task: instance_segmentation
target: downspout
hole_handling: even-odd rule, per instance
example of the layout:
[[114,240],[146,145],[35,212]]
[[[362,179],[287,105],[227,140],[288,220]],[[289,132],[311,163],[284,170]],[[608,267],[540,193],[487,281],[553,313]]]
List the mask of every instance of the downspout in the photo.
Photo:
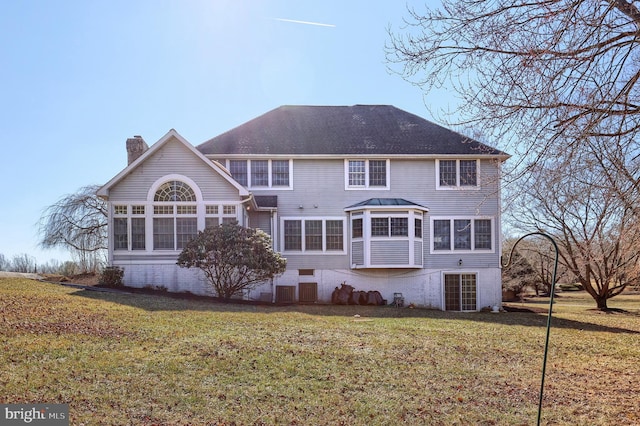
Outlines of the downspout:
[[245,199],[240,201],[242,206],[243,204],[243,221],[246,222],[242,224],[243,226],[248,227],[249,223],[249,218],[247,213],[245,213],[249,210],[250,206],[245,206],[245,204],[254,201],[253,195],[251,192],[248,197]]
[[[274,251],[279,251],[278,249],[279,247],[277,235],[278,235],[278,231],[276,227],[277,223],[277,217],[275,213],[278,210],[273,208],[269,210],[270,214],[271,227],[272,241]],[[273,280],[273,276],[270,281],[271,282],[272,305],[276,300],[274,278]]]

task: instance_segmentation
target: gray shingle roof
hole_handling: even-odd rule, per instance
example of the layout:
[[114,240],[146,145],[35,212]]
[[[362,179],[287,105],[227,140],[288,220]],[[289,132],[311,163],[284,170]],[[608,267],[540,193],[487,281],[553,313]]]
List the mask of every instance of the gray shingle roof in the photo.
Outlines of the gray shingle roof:
[[281,106],[201,144],[196,148],[206,155],[222,155],[226,154],[253,155],[387,155],[393,154],[410,155],[475,155],[506,156],[507,154],[393,106],[385,105],[357,105],[353,106]]

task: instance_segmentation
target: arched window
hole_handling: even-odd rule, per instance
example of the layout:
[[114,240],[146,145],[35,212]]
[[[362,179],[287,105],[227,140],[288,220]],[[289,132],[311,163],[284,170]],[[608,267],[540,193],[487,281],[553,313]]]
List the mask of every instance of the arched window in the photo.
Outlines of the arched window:
[[177,180],[172,180],[162,184],[156,191],[154,195],[153,218],[153,250],[182,250],[188,242],[197,235],[197,199],[194,191],[187,183]]
[[182,181],[173,180],[165,183],[160,186],[156,192],[154,198],[154,202],[196,202],[196,197],[195,193],[191,187]]

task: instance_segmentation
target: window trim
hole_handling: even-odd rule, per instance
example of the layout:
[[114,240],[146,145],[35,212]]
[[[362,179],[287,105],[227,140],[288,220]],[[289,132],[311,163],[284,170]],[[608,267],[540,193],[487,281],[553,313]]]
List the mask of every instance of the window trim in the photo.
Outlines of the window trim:
[[[348,158],[344,160],[344,180],[345,190],[390,190],[390,159],[386,158],[373,158],[369,159],[361,158]],[[385,161],[385,185],[370,185],[370,161]],[[364,185],[350,185],[349,180],[350,174],[350,170],[349,166],[351,161],[364,161]]]
[[[452,276],[457,276],[460,294],[460,310],[455,311],[451,310],[448,312],[477,312],[480,298],[478,281],[479,283],[479,273],[474,271],[442,271],[441,276],[441,284],[442,296],[441,300],[442,304],[442,310],[447,311],[446,307],[447,303],[446,298],[446,286],[445,281],[447,275]],[[465,301],[465,294],[462,279],[465,275],[474,277],[474,284],[475,300],[473,309],[463,309],[465,306],[464,299]]]
[[[253,158],[249,159],[235,158],[226,159],[224,165],[231,174],[231,161],[240,162],[245,162],[246,168],[246,173],[247,185],[241,184],[242,185],[249,189],[258,190],[264,190],[268,189],[277,190],[293,190],[293,160],[289,158],[275,158],[271,159],[263,158]],[[253,177],[252,166],[252,161],[267,161],[267,167],[268,181],[267,185],[254,185],[252,181]],[[274,162],[283,161],[281,162],[288,161],[288,174],[289,180],[288,185],[273,185],[274,177],[273,161]]]
[[[280,232],[279,230],[282,252],[285,254],[323,255],[343,255],[347,253],[347,246],[348,242],[347,233],[351,229],[347,225],[347,218],[342,216],[338,217],[330,216],[288,216],[280,218]],[[322,249],[306,249],[306,221],[322,221]],[[285,221],[300,221],[301,234],[300,235],[300,250],[289,250],[285,249]],[[327,222],[334,221],[342,223],[342,250],[335,250],[327,249]]]
[[[349,211],[348,221],[349,225],[350,247],[356,244],[363,244],[363,263],[354,263],[353,250],[351,252],[351,269],[372,268],[424,268],[424,256],[425,252],[424,227],[425,216],[428,212],[428,209],[407,206],[370,206]],[[408,241],[408,258],[411,263],[403,264],[372,264],[372,244],[382,244],[394,241]],[[391,228],[391,223],[394,218],[406,219],[407,235],[392,235]],[[372,235],[372,219],[387,219],[387,235]],[[362,236],[353,236],[353,223],[357,220],[362,220]],[[417,236],[415,230],[416,219],[421,222],[423,235]],[[416,264],[417,246],[419,246],[419,258],[423,260]]]
[[[241,224],[246,223],[245,208],[242,201],[231,199],[224,199],[204,201],[200,188],[193,180],[185,176],[177,174],[169,174],[157,179],[150,187],[144,200],[109,201],[109,256],[121,256],[125,254],[136,256],[155,254],[170,254],[179,253],[182,249],[178,248],[178,218],[195,218],[197,231],[205,230],[207,218],[215,218],[219,224],[225,222],[236,221]],[[157,190],[168,181],[181,181],[191,187],[196,197],[196,201],[154,201]],[[154,249],[154,218],[165,218],[173,220],[174,234],[174,248]],[[115,218],[127,220],[127,248],[115,248],[114,222]],[[137,243],[138,247],[133,249],[134,241],[133,222],[137,219],[144,219],[144,240]],[[163,213],[155,214],[155,208],[159,208]],[[141,232],[135,235],[141,236]]]
[[[131,204],[125,203],[113,203],[111,209],[112,216],[110,228],[111,232],[109,244],[113,251],[118,253],[127,252],[142,252],[146,251],[147,220],[146,213],[148,210],[145,203],[135,203]],[[143,248],[134,248],[134,235],[139,235],[133,231],[133,220],[144,220]],[[125,220],[125,233],[116,234],[116,220]],[[126,247],[116,247],[116,240],[118,236],[123,236],[126,241]],[[138,213],[142,207],[143,213]]]
[[[429,230],[430,248],[430,254],[444,254],[449,255],[453,253],[459,254],[466,253],[496,253],[496,216],[432,216],[429,219],[430,232]],[[470,220],[470,249],[455,249],[455,228],[454,224],[456,220]],[[476,236],[475,228],[477,220],[490,220],[491,230],[490,238],[491,244],[491,249],[479,248],[475,248],[476,244],[475,242]],[[435,249],[435,221],[449,221],[449,249]]]
[[[436,190],[479,190],[481,187],[480,170],[481,172],[481,163],[480,159],[474,158],[443,158],[439,159],[436,159],[435,170],[435,176]],[[476,165],[476,185],[460,185],[460,161],[475,161]],[[456,185],[441,185],[440,180],[440,161],[455,161],[456,165]]]

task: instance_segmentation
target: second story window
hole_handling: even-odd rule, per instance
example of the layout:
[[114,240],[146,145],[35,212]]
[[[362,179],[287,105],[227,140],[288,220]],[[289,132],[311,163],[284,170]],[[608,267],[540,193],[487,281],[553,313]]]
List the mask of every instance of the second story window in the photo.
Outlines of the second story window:
[[229,170],[235,180],[240,184],[244,186],[248,186],[247,160],[230,160],[229,165]]
[[478,188],[479,184],[478,175],[479,165],[477,160],[436,160],[437,188],[442,189],[471,188]]
[[291,160],[228,160],[227,166],[233,178],[240,184],[249,188],[271,188],[292,189],[291,179],[292,169],[292,164]]
[[345,160],[345,189],[380,189],[389,190],[389,160],[369,160],[355,159],[353,160]]

